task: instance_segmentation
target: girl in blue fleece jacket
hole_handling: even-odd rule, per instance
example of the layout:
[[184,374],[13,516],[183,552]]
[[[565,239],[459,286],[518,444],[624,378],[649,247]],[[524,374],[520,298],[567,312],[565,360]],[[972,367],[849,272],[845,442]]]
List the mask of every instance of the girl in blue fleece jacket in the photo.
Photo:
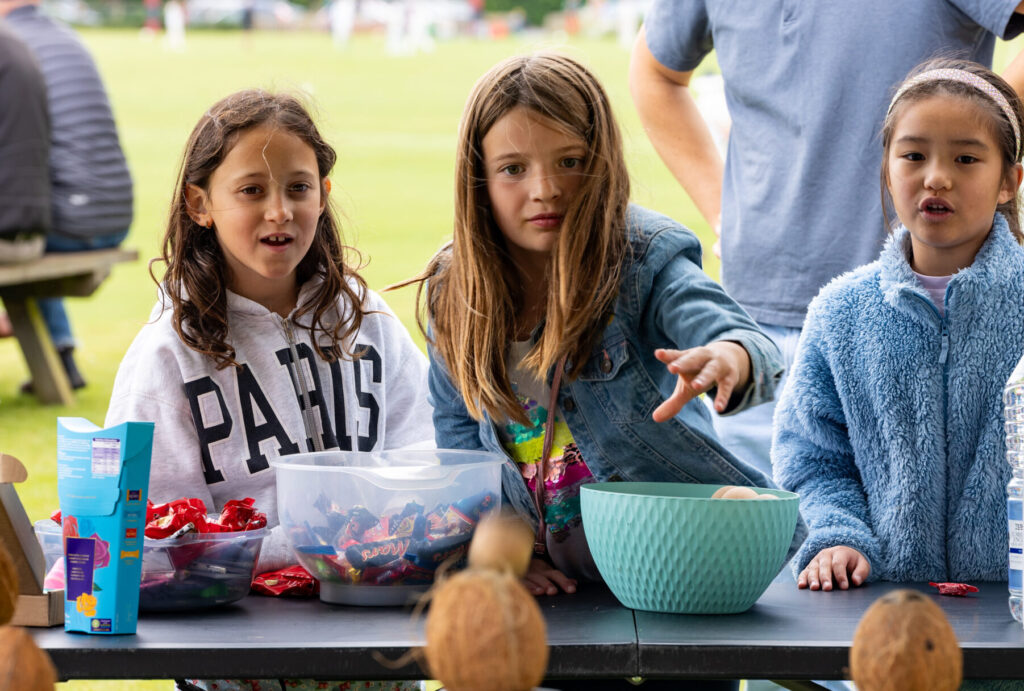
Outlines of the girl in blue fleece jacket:
[[1007,524],[1005,488],[1011,473],[1005,458],[1001,390],[1024,349],[1024,252],[1018,214],[1018,189],[1021,179],[1021,134],[1024,124],[1020,101],[1006,81],[976,63],[946,60],[927,63],[898,89],[883,125],[882,184],[900,220],[877,261],[838,278],[824,288],[810,306],[791,376],[776,411],[772,459],[779,486],[801,494],[801,510],[811,532],[793,561],[799,587],[826,590],[859,585],[869,578],[896,581],[1006,580],[1007,572]]

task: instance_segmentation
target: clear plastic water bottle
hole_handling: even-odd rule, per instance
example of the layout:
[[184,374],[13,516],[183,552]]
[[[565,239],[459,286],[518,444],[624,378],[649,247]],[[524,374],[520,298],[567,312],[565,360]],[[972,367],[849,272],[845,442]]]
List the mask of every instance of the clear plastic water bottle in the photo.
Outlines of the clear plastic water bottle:
[[1012,469],[1013,476],[1007,486],[1008,531],[1009,535],[1008,583],[1010,612],[1016,621],[1022,621],[1022,606],[1024,602],[1024,357],[1022,357],[1007,382],[1004,392],[1006,447],[1007,459]]

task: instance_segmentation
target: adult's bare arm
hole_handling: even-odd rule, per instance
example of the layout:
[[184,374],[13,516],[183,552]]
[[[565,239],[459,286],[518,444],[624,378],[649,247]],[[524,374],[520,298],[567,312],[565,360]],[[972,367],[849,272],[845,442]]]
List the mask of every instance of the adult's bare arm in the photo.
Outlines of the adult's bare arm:
[[679,72],[666,68],[652,55],[647,45],[644,29],[641,28],[633,48],[629,76],[630,90],[644,127],[654,147],[671,172],[694,201],[699,211],[712,227],[718,228],[720,215],[723,162],[713,141],[711,133],[697,107],[689,87],[692,72]]
[[[1020,97],[1024,98],[1024,50],[1021,50],[1011,62],[1003,71],[1001,76],[1010,84]],[[1022,2],[1015,8],[1015,13],[1020,14],[1024,14],[1024,2]]]

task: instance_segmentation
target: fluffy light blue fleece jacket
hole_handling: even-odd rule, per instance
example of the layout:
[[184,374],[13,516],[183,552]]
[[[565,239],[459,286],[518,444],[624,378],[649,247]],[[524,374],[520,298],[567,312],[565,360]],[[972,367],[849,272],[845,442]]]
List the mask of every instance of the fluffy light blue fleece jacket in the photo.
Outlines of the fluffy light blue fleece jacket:
[[810,306],[791,374],[776,410],[772,458],[776,483],[801,495],[801,510],[811,532],[792,562],[797,573],[822,549],[843,544],[861,551],[872,564],[871,578],[895,581],[1006,580],[1008,540],[1005,488],[1011,473],[1005,458],[1002,388],[1024,350],[1024,251],[1012,236],[1003,217],[997,214],[991,231],[971,266],[955,273],[946,291],[946,316],[942,317],[914,276],[908,261],[909,233],[902,227],[894,231],[877,261],[839,277],[824,288]]

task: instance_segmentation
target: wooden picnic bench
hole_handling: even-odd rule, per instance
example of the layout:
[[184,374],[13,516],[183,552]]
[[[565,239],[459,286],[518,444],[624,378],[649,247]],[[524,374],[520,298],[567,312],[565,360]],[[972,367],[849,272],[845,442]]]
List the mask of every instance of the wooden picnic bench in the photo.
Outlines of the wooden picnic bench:
[[15,336],[24,355],[32,380],[34,393],[43,403],[71,405],[74,399],[69,381],[36,302],[38,298],[65,296],[90,296],[108,276],[114,263],[138,260],[137,250],[115,248],[114,249],[66,253],[51,253],[29,262],[0,265],[0,297],[9,315]]

